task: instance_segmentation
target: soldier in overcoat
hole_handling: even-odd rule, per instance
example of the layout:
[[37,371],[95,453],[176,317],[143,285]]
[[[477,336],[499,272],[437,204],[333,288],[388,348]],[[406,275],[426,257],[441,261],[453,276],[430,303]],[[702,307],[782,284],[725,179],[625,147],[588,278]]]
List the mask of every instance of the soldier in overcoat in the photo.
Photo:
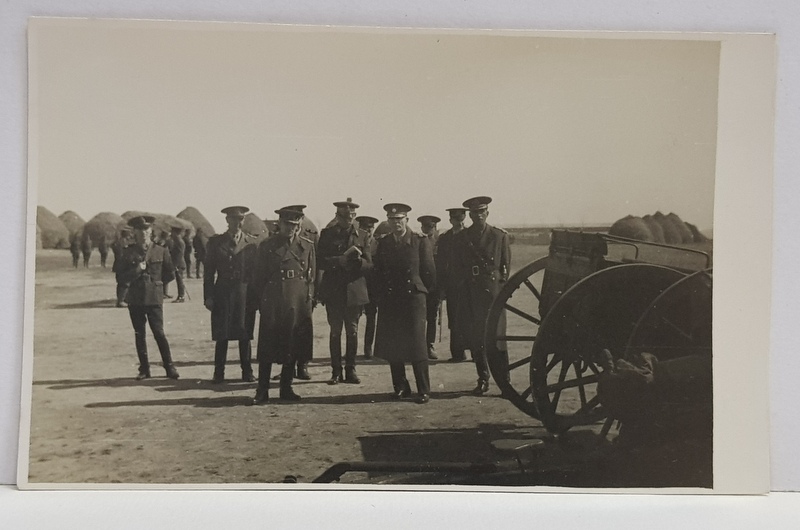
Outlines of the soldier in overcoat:
[[125,301],[129,285],[121,278],[122,258],[125,249],[132,243],[131,239],[133,234],[130,227],[127,226],[120,229],[120,233],[118,238],[112,246],[114,250],[115,258],[111,271],[115,273],[116,287],[116,307],[126,307]]
[[[369,298],[369,302],[363,306],[363,310],[365,318],[364,347],[363,346],[364,357],[368,359],[372,357],[377,313],[377,305],[374,301],[376,288],[373,271],[371,270],[365,273]],[[358,216],[355,219],[359,226],[359,230],[367,236],[369,242],[370,254],[374,257],[377,247],[377,241],[373,234],[374,228],[379,220],[370,216]]]
[[[508,234],[502,229],[488,225],[486,221],[489,214],[488,205],[492,200],[488,196],[470,198],[462,204],[468,211],[473,224],[455,236],[454,243],[456,255],[456,267],[462,269],[456,274],[462,274],[466,279],[462,293],[463,297],[459,299],[456,325],[466,338],[476,364],[478,383],[473,392],[478,396],[488,392],[490,374],[483,339],[484,330],[490,307],[510,273],[511,254]],[[505,335],[506,322],[505,313],[501,313],[498,325],[498,334]],[[507,365],[507,355],[505,342],[499,342],[497,346]]]
[[[358,348],[358,325],[363,306],[369,302],[366,275],[373,265],[368,235],[358,229],[353,222],[358,204],[348,200],[333,203],[336,208],[336,224],[322,229],[318,247],[318,290],[316,294],[318,301],[325,305],[328,323],[330,327],[329,343],[332,371],[332,376],[327,384],[337,384],[342,381],[353,384],[360,384],[356,371],[356,356]],[[344,326],[345,336],[344,379],[342,375],[342,355],[341,334]]]
[[245,214],[250,209],[242,206],[231,206],[221,210],[226,216],[228,229],[225,233],[212,236],[208,241],[204,265],[204,304],[211,312],[212,339],[215,343],[215,367],[212,382],[217,383],[223,382],[229,340],[238,340],[242,380],[248,382],[254,381],[251,358],[251,343],[255,322],[255,307],[249,287],[252,277],[257,249],[256,238],[246,233],[241,229]]
[[467,346],[463,326],[456,325],[459,303],[467,278],[464,272],[464,268],[458,266],[454,245],[457,234],[463,231],[467,208],[447,208],[452,228],[439,236],[436,247],[435,256],[437,275],[437,284],[440,300],[445,300],[445,304],[450,335],[450,362],[461,362],[466,361],[466,352]]
[[435,289],[435,266],[431,242],[427,236],[412,232],[408,227],[407,213],[411,210],[410,206],[399,203],[391,203],[384,206],[391,232],[379,238],[374,259],[374,272],[377,289],[378,312],[375,356],[389,361],[394,389],[393,396],[398,399],[410,396],[411,391],[405,372],[405,363],[410,361],[415,376],[418,394],[417,403],[427,403],[430,398],[430,387],[426,338],[426,294]]
[[282,364],[279,397],[284,400],[299,401],[300,397],[292,389],[295,362],[298,356],[307,355],[305,331],[308,327],[312,314],[312,305],[316,268],[315,246],[311,240],[299,234],[302,212],[283,208],[275,212],[279,214],[279,233],[261,242],[258,249],[254,279],[254,286],[259,298],[260,321],[258,347],[259,375],[257,392],[252,404],[262,404],[268,401],[269,382],[273,363]]
[[174,268],[168,251],[164,247],[154,244],[150,239],[154,218],[150,216],[139,216],[129,220],[129,224],[133,229],[134,243],[123,249],[118,267],[120,279],[129,284],[126,298],[130,317],[135,332],[135,342],[139,364],[138,380],[151,377],[146,340],[146,325],[148,322],[158,346],[167,377],[178,380],[179,375],[173,364],[170,347],[163,328],[163,282],[174,277]]
[[184,254],[183,258],[185,263],[186,277],[190,279],[192,278],[191,269],[191,258],[193,251],[193,241],[191,235],[191,229],[185,229],[182,237],[185,245]]

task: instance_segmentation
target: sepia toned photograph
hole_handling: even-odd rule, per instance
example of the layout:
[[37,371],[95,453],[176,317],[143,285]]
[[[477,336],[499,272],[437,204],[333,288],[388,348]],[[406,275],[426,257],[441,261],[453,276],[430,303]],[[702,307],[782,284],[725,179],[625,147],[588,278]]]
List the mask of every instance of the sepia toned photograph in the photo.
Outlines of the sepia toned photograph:
[[718,461],[719,366],[735,364],[736,351],[719,360],[711,342],[719,333],[713,271],[719,152],[731,147],[720,138],[722,43],[708,35],[642,35],[352,28],[34,18],[29,26],[29,177],[27,374],[20,467],[20,487],[172,486],[323,487],[527,488],[544,487],[715,491]]

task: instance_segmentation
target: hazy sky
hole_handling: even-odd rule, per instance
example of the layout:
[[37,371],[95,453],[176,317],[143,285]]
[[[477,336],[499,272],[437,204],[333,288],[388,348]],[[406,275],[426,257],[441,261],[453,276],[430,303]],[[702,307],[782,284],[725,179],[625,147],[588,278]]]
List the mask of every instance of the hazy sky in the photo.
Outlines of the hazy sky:
[[287,204],[308,203],[307,215],[317,223],[328,221],[335,211],[331,203],[349,196],[362,205],[360,213],[383,218],[382,203],[398,201],[412,205],[411,217],[430,213],[445,217],[445,210],[476,194],[494,197],[489,222],[500,226],[609,223],[623,216],[672,211],[704,229],[712,226],[717,121],[718,43],[702,41],[588,39],[516,36],[280,29],[249,25],[164,24],[77,20],[39,27],[33,37],[31,55],[36,90],[30,93],[37,133],[31,139],[38,179],[38,202],[58,215],[69,208],[87,219],[101,211],[145,210],[175,214],[188,205],[197,207],[219,230],[225,227],[221,207],[243,203],[262,217],[274,217],[273,210]]

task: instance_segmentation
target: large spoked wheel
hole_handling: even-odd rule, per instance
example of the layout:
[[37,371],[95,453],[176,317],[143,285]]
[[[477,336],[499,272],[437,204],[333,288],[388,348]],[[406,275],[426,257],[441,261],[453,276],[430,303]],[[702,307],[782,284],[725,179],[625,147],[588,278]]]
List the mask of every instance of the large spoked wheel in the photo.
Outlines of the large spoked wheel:
[[692,355],[711,355],[712,347],[712,270],[705,270],[687,276],[671,286],[655,299],[639,320],[626,347],[625,356],[646,352],[653,354],[660,362]]
[[[491,307],[487,319],[484,343],[490,369],[493,377],[504,397],[525,413],[535,418],[539,418],[539,414],[533,399],[530,381],[530,364],[533,345],[540,325],[539,306],[542,282],[548,258],[544,257],[529,264],[511,276],[502,288]],[[508,352],[508,364],[501,353],[504,349]]]
[[534,400],[542,422],[550,432],[560,434],[575,426],[595,424],[606,417],[596,393],[598,377],[602,371],[599,354],[604,349],[608,349],[614,358],[621,356],[635,327],[641,316],[661,293],[684,277],[682,273],[666,267],[647,264],[627,264],[610,267],[590,275],[574,285],[556,301],[541,324],[532,352],[530,378]]

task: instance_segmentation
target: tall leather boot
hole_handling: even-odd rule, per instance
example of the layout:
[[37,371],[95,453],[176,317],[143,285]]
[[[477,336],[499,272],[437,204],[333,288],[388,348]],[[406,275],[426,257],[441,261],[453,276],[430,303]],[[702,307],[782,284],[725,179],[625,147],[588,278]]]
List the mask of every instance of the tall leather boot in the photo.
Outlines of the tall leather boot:
[[252,367],[251,350],[251,342],[248,340],[239,340],[239,353],[242,376],[242,381],[247,382],[254,382],[255,380]]
[[270,379],[272,368],[272,363],[263,361],[259,361],[259,368],[258,385],[255,397],[250,404],[253,405],[259,405],[266,404],[269,399],[268,392],[269,394]]
[[221,340],[216,342],[215,347],[214,372],[212,380],[212,383],[217,384],[224,382],[225,365],[227,357],[228,341]]
[[296,378],[302,380],[311,380],[311,377],[308,371],[308,363],[299,361],[296,364]]
[[292,387],[292,383],[294,372],[294,362],[284,364],[281,372],[280,387],[280,391],[279,396],[281,400],[297,402],[295,401],[300,401],[301,397],[294,392]]
[[139,366],[138,375],[136,376],[136,380],[140,380],[152,377],[151,376],[147,350],[137,348],[137,355],[139,362]]
[[329,344],[331,359],[332,373],[332,377],[328,382],[329,385],[334,385],[343,381],[342,374],[342,361],[341,340],[341,336],[329,336]]
[[166,372],[166,376],[171,379],[179,380],[179,375],[173,363],[171,352],[166,336],[162,333],[156,333],[154,337],[158,345],[162,361],[163,366]]
[[350,335],[349,333],[346,337],[345,364],[345,375],[344,382],[352,384],[360,384],[361,381],[356,374],[356,358],[358,343],[358,338],[356,334]]

